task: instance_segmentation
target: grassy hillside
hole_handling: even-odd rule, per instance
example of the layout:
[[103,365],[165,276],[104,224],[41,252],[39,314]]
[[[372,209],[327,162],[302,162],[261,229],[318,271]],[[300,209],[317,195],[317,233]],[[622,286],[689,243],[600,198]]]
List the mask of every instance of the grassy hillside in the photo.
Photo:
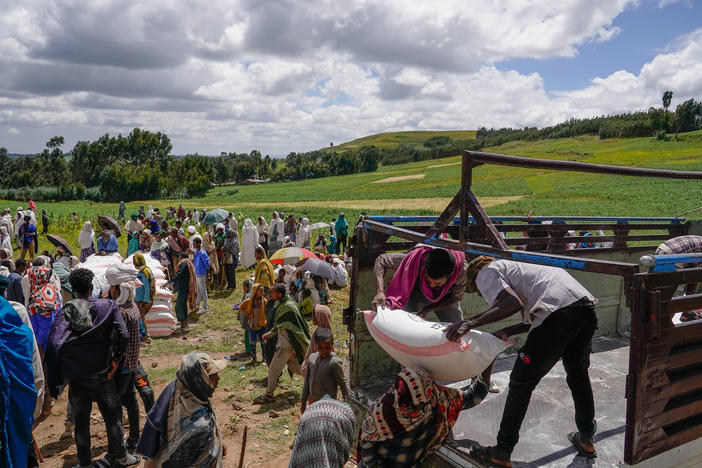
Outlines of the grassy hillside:
[[385,148],[397,146],[401,144],[413,146],[417,145],[421,145],[428,139],[435,136],[446,136],[454,140],[463,140],[475,138],[475,131],[461,130],[457,131],[417,131],[391,132],[381,133],[364,137],[332,147],[323,149],[332,150],[356,149],[362,146],[371,145],[381,148]]

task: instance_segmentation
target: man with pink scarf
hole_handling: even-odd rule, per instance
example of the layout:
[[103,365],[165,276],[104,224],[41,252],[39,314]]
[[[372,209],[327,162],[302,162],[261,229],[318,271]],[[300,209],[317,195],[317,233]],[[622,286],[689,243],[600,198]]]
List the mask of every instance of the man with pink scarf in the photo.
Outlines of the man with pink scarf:
[[[395,309],[400,309],[417,314],[424,318],[433,311],[441,322],[454,322],[463,318],[459,302],[463,296],[467,279],[465,253],[420,245],[406,253],[392,253],[380,255],[376,260],[374,270],[377,292],[372,302],[373,309],[384,306]],[[384,275],[388,269],[396,271],[386,291],[384,289]]]

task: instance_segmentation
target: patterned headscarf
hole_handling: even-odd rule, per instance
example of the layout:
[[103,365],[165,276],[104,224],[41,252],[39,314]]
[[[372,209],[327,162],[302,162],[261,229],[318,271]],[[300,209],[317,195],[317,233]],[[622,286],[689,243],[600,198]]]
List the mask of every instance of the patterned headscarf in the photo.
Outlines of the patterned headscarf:
[[473,259],[467,266],[467,275],[466,292],[473,293],[477,291],[476,280],[478,274],[481,269],[495,260],[495,258],[488,256],[482,255]]
[[151,269],[147,266],[145,258],[142,253],[135,253],[133,257],[133,263],[136,268],[144,275],[149,282],[150,288],[150,296],[153,302],[155,295],[156,282]]
[[[410,431],[419,430],[427,434],[427,441],[424,445],[423,457],[437,450],[449,434],[460,413],[463,402],[461,390],[436,385],[425,370],[420,368],[404,368],[398,375],[394,384],[388,391],[373,403],[362,423],[359,436],[360,442],[378,442],[403,436]],[[433,425],[428,424],[433,420]]]
[[45,266],[34,266],[29,270],[28,275],[30,286],[30,296],[28,310],[30,315],[40,314],[45,317],[50,317],[58,306],[57,290],[51,282],[52,270]]

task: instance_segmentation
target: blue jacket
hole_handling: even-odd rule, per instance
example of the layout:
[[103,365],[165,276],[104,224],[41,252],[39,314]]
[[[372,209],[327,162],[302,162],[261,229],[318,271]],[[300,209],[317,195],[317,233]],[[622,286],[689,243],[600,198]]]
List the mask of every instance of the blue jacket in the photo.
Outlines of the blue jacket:
[[195,250],[193,256],[193,263],[196,275],[206,275],[208,270],[210,266],[209,256],[201,247],[199,250]]

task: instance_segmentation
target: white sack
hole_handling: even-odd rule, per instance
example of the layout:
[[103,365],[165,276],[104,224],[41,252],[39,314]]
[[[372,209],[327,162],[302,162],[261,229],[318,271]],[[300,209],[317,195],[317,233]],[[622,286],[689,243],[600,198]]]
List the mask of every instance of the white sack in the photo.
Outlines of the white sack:
[[401,310],[394,310],[379,308],[377,312],[364,310],[366,325],[374,339],[388,354],[405,367],[419,367],[425,369],[434,380],[447,381],[455,381],[464,380],[478,375],[487,368],[499,353],[505,350],[507,343],[489,333],[476,330],[471,330],[457,342],[451,342],[446,338],[445,331],[450,324],[427,321],[417,315]]

